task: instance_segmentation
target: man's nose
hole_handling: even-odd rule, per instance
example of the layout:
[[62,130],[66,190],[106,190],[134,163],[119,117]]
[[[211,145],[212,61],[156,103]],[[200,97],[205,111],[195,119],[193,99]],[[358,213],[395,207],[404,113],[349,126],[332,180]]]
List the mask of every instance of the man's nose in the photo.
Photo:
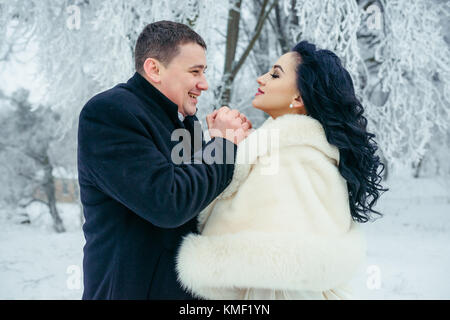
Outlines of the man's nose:
[[209,86],[208,87],[208,83],[205,77],[203,76],[201,81],[197,83],[197,88],[200,90],[208,90]]

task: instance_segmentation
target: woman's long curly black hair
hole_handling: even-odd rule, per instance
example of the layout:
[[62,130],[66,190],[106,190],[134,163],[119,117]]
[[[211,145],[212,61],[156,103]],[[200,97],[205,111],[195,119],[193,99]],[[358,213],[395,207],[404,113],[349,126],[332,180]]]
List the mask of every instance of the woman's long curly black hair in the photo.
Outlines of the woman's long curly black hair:
[[315,45],[303,40],[295,46],[292,51],[299,54],[299,64],[297,70],[297,85],[308,115],[320,122],[324,128],[328,142],[339,149],[340,156],[339,169],[340,173],[347,181],[351,214],[355,221],[363,223],[371,220],[371,213],[382,216],[381,212],[374,211],[373,207],[380,196],[380,192],[387,191],[380,184],[384,165],[375,153],[378,148],[374,140],[375,135],[366,131],[367,120],[363,115],[364,109],[360,102],[355,95],[353,82],[350,75],[342,65],[340,59],[332,52],[328,50],[317,50]]

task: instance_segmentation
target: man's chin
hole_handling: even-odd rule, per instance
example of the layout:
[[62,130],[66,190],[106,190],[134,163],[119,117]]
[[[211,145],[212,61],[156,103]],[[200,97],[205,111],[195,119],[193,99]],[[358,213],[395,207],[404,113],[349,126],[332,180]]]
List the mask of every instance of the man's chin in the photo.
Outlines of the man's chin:
[[187,116],[191,116],[195,115],[197,111],[197,107],[195,106],[189,106],[189,107],[184,109]]

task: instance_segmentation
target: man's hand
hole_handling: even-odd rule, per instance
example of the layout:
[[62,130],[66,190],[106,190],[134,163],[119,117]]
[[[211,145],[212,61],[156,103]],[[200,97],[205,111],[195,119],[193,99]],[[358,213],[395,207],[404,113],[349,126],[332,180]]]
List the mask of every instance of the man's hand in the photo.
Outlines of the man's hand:
[[252,125],[250,121],[242,114],[237,110],[232,110],[225,106],[223,106],[207,116],[206,119],[209,131],[211,138],[216,137],[221,137],[231,141],[236,144],[238,144],[248,136],[251,132]]

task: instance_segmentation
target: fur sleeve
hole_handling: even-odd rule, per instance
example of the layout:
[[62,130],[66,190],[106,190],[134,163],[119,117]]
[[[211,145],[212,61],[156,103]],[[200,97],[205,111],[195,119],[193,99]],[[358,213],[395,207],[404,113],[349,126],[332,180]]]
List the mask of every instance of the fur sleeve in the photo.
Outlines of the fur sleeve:
[[[179,279],[184,288],[196,295],[206,298],[216,299],[234,288],[254,288],[259,289],[324,291],[345,284],[353,277],[364,258],[365,252],[365,244],[364,237],[355,223],[351,222],[346,201],[344,184],[332,163],[321,157],[315,151],[302,148],[289,149],[279,157],[279,167],[276,174],[263,175],[258,163],[232,199],[220,200],[216,203],[216,210],[211,213],[202,235],[188,235],[184,240],[177,257],[177,270]],[[230,201],[229,206],[223,201]]]

